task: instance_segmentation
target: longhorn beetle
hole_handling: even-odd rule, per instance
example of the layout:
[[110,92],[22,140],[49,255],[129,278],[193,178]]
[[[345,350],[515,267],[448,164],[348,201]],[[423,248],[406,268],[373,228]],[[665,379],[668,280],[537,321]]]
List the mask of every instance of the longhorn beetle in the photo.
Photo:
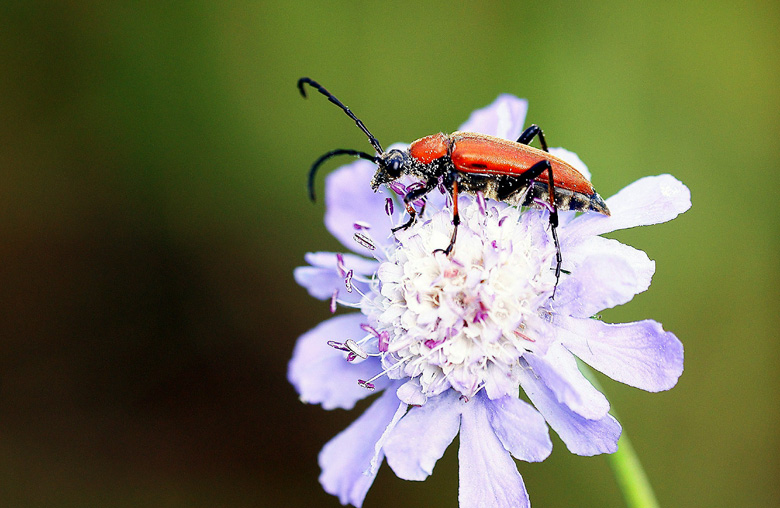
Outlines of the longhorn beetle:
[[[406,174],[420,178],[422,184],[407,192],[403,200],[410,219],[391,231],[405,230],[413,224],[417,216],[413,202],[424,197],[441,183],[451,196],[453,205],[453,231],[448,247],[436,250],[449,255],[455,245],[460,218],[458,211],[458,192],[481,193],[486,197],[505,202],[511,205],[549,208],[549,223],[556,250],[556,288],[560,277],[562,258],[557,232],[559,210],[587,211],[610,215],[607,205],[588,180],[570,164],[550,154],[543,132],[536,124],[528,127],[515,142],[483,134],[463,132],[433,134],[414,141],[406,151],[396,149],[385,151],[378,141],[350,109],[317,82],[304,76],[297,83],[300,93],[306,98],[304,85],[308,84],[345,112],[367,136],[377,155],[350,149],[337,149],[328,152],[316,160],[309,171],[308,188],[311,201],[315,200],[314,179],[317,169],[329,158],[340,155],[350,155],[375,162],[378,168],[370,184],[373,190]],[[535,136],[539,138],[541,150],[528,146]]]

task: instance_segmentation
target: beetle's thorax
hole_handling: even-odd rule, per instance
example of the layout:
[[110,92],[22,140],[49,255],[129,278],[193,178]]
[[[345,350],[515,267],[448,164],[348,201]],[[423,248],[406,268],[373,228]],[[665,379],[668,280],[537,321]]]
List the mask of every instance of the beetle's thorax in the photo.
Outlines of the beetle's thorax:
[[445,153],[444,157],[429,161],[422,161],[415,157],[414,152],[414,142],[409,150],[403,151],[395,149],[386,152],[380,155],[377,162],[378,166],[377,170],[372,180],[371,185],[372,189],[376,191],[379,186],[396,180],[403,175],[407,175],[428,181],[432,179],[437,178],[443,174],[443,169],[450,161],[448,154]]

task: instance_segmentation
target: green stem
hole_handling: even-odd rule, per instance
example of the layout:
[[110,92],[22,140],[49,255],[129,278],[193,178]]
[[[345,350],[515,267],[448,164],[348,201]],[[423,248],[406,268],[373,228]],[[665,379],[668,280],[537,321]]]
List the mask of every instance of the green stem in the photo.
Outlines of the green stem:
[[[660,508],[647,476],[624,428],[618,443],[618,450],[614,453],[607,456],[609,463],[628,508]],[[580,369],[583,374],[599,391],[604,392],[590,367],[580,361]],[[618,416],[612,411],[613,416]]]
[[647,476],[624,429],[618,443],[618,449],[615,453],[608,455],[608,460],[619,487],[629,508],[660,508]]

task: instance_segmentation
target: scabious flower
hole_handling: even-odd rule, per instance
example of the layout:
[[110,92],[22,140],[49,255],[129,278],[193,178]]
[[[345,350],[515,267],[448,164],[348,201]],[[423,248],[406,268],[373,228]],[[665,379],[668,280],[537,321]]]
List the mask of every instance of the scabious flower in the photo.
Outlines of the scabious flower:
[[[616,230],[668,221],[690,208],[689,189],[668,174],[640,179],[606,201],[612,216],[561,211],[559,234],[564,269],[555,293],[555,248],[549,233],[548,211],[513,207],[476,196],[460,196],[461,228],[451,257],[434,251],[447,246],[452,230],[452,205],[445,194],[434,191],[426,199],[424,214],[411,228],[392,234],[390,229],[406,221],[399,200],[410,180],[374,194],[368,184],[376,167],[362,159],[336,170],[326,180],[326,227],[354,254],[310,253],[305,257],[310,266],[296,268],[295,279],[316,298],[359,311],[332,317],[299,338],[287,375],[304,402],[321,404],[325,409],[351,409],[359,399],[382,392],[359,418],[327,444],[319,455],[321,485],[343,503],[360,507],[384,457],[399,478],[423,481],[459,432],[459,499],[461,508],[530,506],[528,495],[512,457],[529,462],[544,460],[551,452],[548,424],[574,454],[591,455],[616,452],[621,426],[608,412],[609,401],[580,374],[575,357],[616,380],[649,392],[673,388],[683,369],[683,347],[677,338],[652,320],[610,325],[594,317],[598,312],[627,302],[649,287],[655,265],[643,252],[598,235]],[[491,105],[475,112],[460,130],[483,133],[514,140],[521,134],[527,102],[504,94]],[[574,153],[554,148],[553,153],[575,166],[589,179],[588,170]],[[520,398],[521,389],[531,404]]]

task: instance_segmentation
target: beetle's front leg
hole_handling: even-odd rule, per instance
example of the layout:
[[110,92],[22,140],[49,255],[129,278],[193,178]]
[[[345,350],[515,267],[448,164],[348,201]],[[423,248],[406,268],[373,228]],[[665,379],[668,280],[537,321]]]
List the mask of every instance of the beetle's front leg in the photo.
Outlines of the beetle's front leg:
[[[408,229],[413,224],[417,217],[417,213],[413,206],[413,202],[423,197],[439,184],[437,179],[430,179],[422,187],[418,187],[408,192],[403,199],[405,208],[407,211],[410,217],[408,221],[400,226],[395,227],[390,230],[394,233],[398,231]],[[422,214],[424,208],[424,204],[419,213]]]

